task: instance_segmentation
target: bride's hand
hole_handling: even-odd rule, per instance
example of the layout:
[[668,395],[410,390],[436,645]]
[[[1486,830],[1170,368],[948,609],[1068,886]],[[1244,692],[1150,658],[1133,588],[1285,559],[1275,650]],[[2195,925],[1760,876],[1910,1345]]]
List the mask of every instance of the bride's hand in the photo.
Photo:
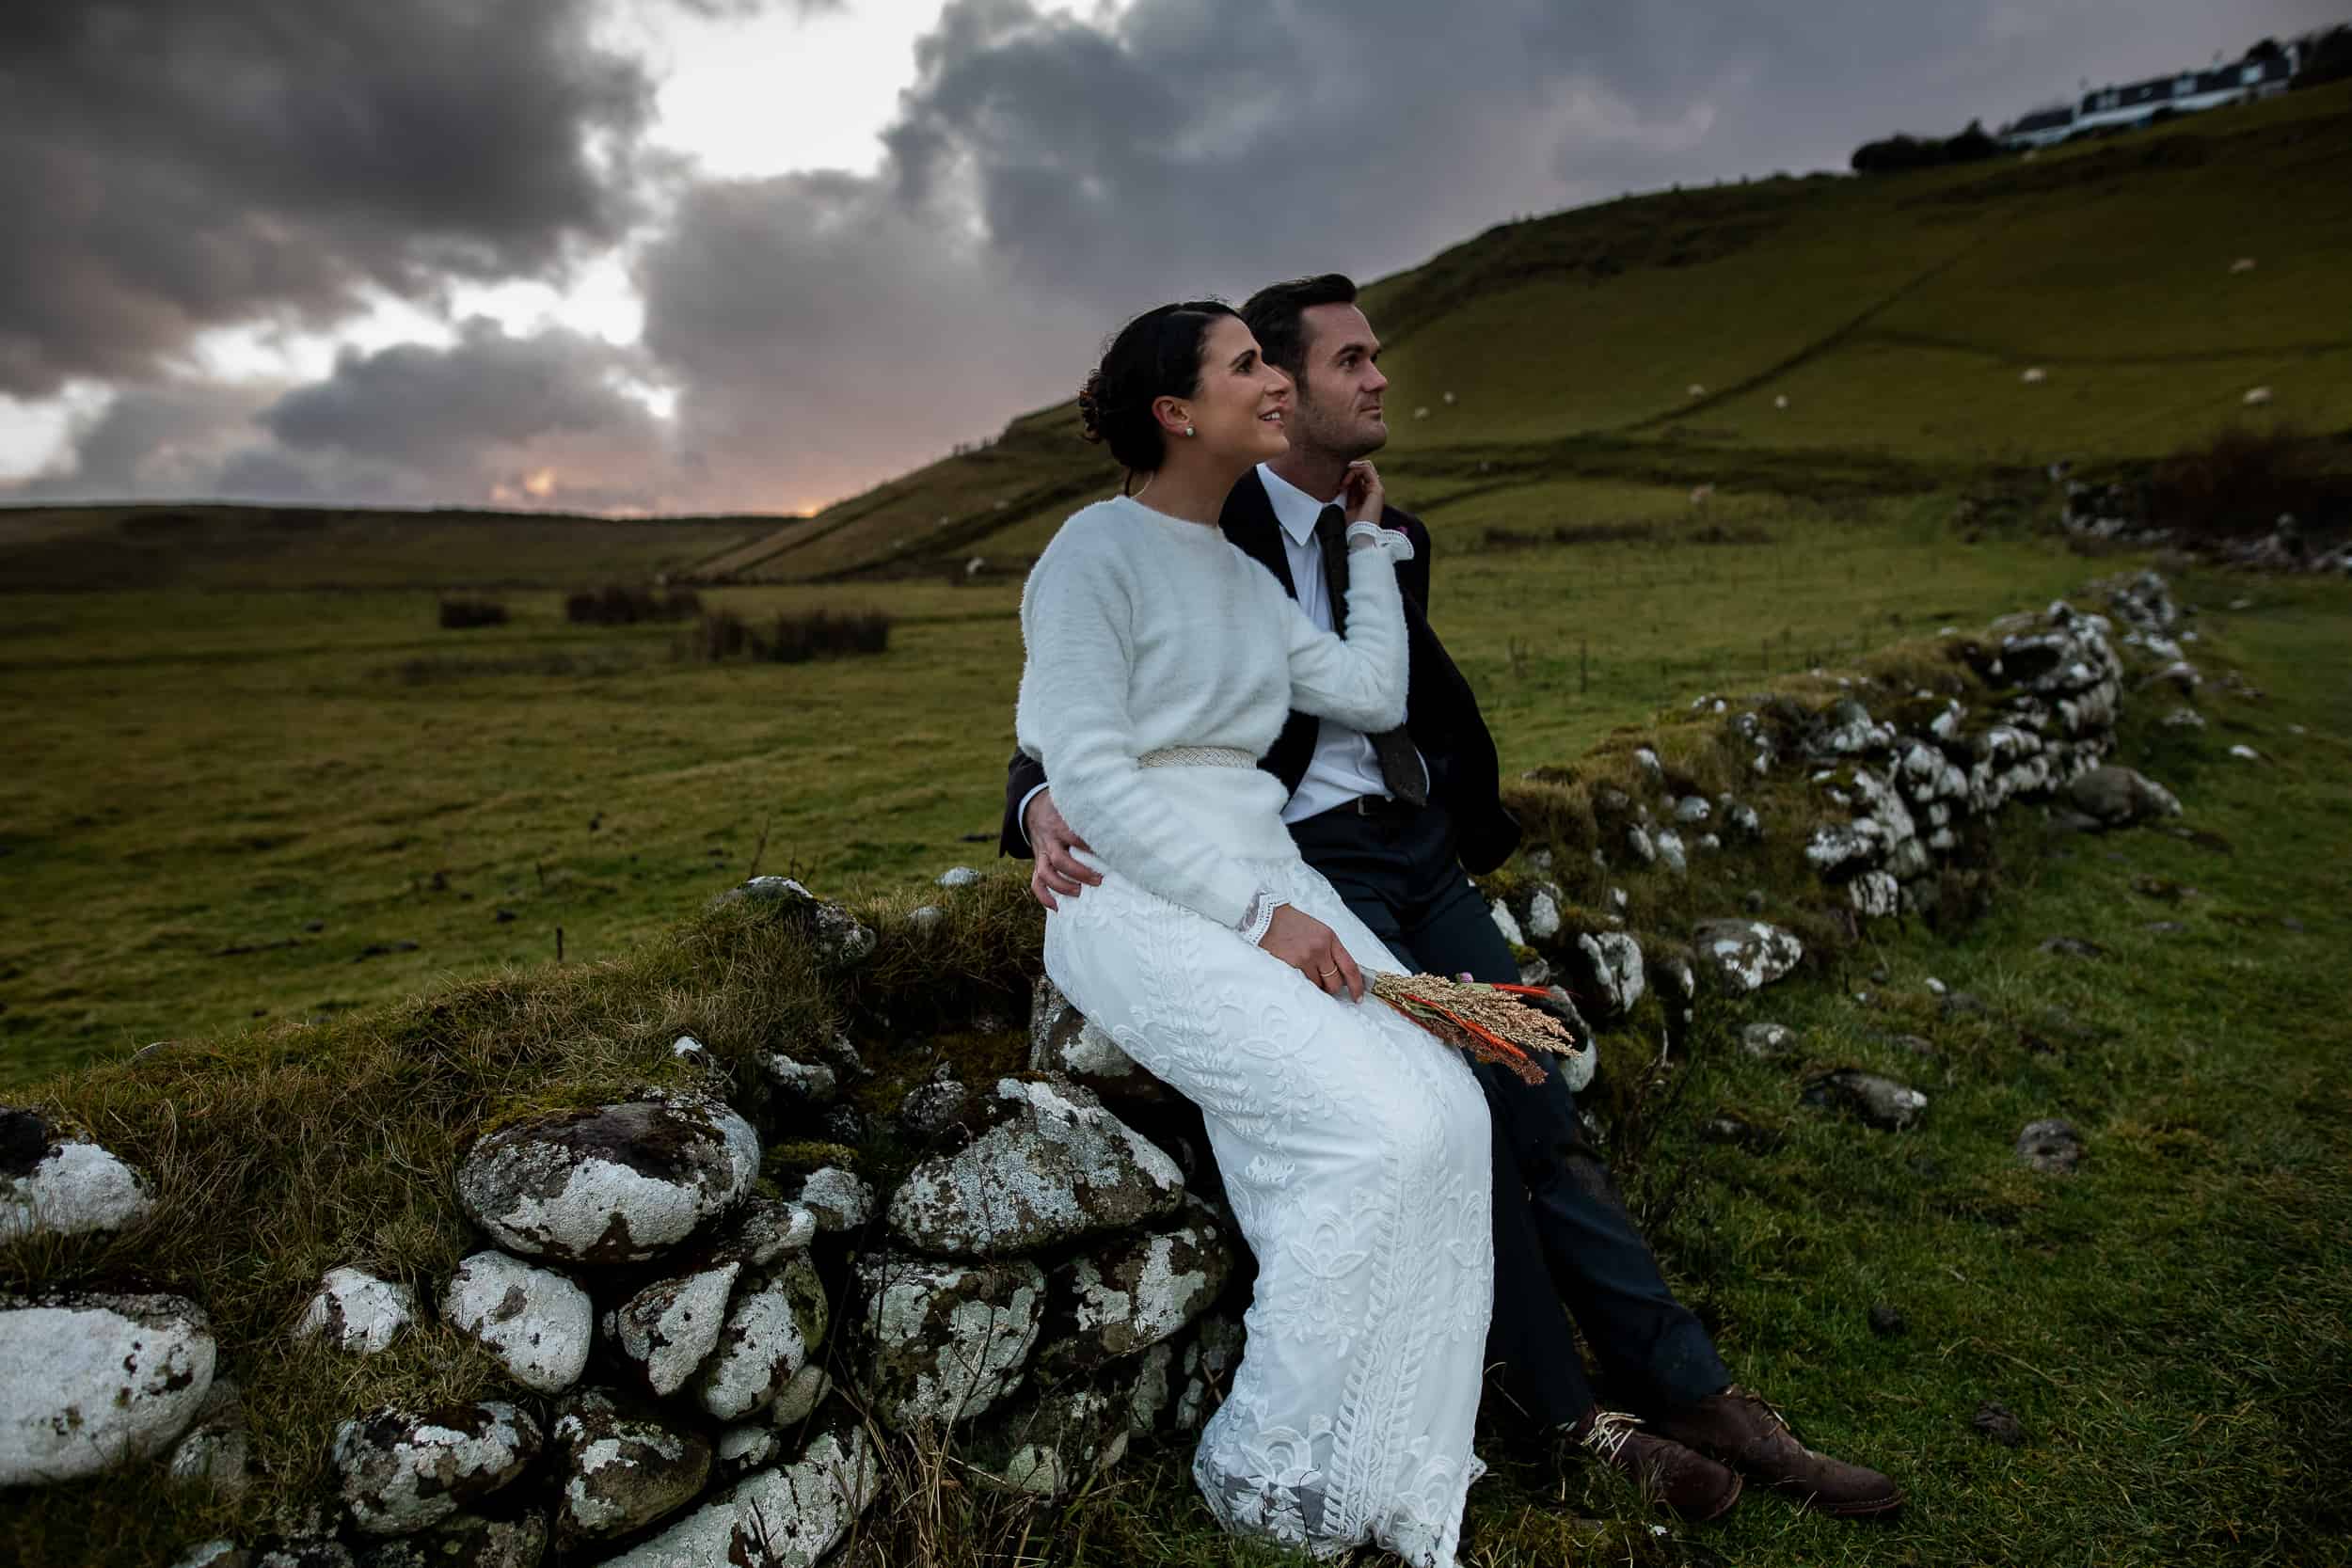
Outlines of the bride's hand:
[[1311,982],[1330,995],[1361,1001],[1365,983],[1356,963],[1327,926],[1290,905],[1276,909],[1269,927],[1258,945],[1301,972]]
[[1343,485],[1342,501],[1348,521],[1368,521],[1379,525],[1384,515],[1385,503],[1384,486],[1375,467],[1370,461],[1359,459],[1349,464]]

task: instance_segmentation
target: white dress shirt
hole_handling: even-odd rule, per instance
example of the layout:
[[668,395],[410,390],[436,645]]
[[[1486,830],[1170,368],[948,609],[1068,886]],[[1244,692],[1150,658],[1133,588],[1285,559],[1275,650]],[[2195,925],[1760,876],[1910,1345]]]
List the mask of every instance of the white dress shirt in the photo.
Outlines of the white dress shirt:
[[[1283,823],[1295,823],[1362,796],[1390,797],[1373,742],[1364,732],[1329,718],[1320,719],[1317,743],[1299,784],[1280,812]],[[1318,500],[1279,477],[1263,464],[1256,469],[1276,513],[1299,606],[1317,629],[1331,630],[1333,626],[1322,550],[1314,536],[1314,526],[1324,507],[1339,499]],[[1050,780],[1023,796],[1016,818],[1020,832],[1026,837],[1026,811],[1038,794],[1051,787]],[[1426,789],[1426,759],[1421,759]]]
[[[1389,797],[1375,747],[1366,733],[1330,719],[1320,720],[1317,743],[1299,784],[1280,814],[1285,823],[1295,823],[1361,796]],[[1333,626],[1322,550],[1313,532],[1322,509],[1339,499],[1317,499],[1281,479],[1266,465],[1257,469],[1283,534],[1285,553],[1301,608],[1319,629],[1329,630]]]

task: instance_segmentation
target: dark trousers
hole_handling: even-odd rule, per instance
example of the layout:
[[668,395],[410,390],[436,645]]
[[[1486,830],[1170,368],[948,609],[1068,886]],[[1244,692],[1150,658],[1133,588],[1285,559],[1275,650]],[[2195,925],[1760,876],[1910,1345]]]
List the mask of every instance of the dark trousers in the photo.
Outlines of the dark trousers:
[[[1562,1308],[1565,1298],[1618,1403],[1656,1412],[1688,1405],[1728,1386],[1731,1378],[1701,1323],[1675,1299],[1597,1152],[1581,1132],[1572,1093],[1553,1072],[1539,1088],[1497,1065],[1472,1063],[1490,1105],[1494,1132],[1493,1203],[1496,1295],[1486,1354],[1502,1394],[1523,1416],[1547,1428],[1575,1422],[1596,1402]],[[1363,816],[1344,807],[1293,825],[1302,854],[1399,960],[1419,972],[1512,983],[1518,968],[1485,903],[1458,861],[1454,832],[1442,806]]]

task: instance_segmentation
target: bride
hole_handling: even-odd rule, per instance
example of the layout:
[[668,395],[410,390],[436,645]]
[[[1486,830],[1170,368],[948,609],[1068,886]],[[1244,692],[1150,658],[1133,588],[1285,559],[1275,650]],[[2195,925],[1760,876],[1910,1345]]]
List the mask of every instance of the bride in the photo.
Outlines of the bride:
[[1259,1266],[1242,1364],[1194,1459],[1195,1481],[1223,1526],[1331,1557],[1371,1542],[1428,1568],[1453,1564],[1467,1487],[1484,1469],[1470,1449],[1491,1298],[1489,1117],[1472,1073],[1451,1050],[1366,994],[1364,972],[1401,968],[1300,857],[1280,819],[1282,784],[1256,767],[1294,707],[1376,734],[1402,721],[1407,646],[1391,551],[1411,546],[1381,528],[1378,475],[1359,462],[1322,528],[1347,517],[1346,638],[1317,630],[1267,570],[1226,542],[1216,523],[1229,488],[1255,464],[1284,452],[1292,388],[1231,307],[1190,301],[1148,311],[1119,333],[1079,399],[1089,438],[1104,442],[1140,487],[1070,516],[1028,577],[1020,611],[1026,655],[1016,712],[1019,744],[1046,766],[1057,802],[1104,879],[1047,916],[1044,960],[1051,978],[1141,1065],[1200,1106],[1228,1198]]

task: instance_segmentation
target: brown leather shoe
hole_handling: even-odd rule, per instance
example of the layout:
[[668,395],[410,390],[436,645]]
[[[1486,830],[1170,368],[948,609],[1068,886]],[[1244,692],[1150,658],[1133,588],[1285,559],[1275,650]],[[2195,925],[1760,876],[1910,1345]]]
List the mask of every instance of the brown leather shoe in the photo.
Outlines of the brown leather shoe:
[[1643,1430],[1643,1422],[1627,1413],[1595,1409],[1567,1434],[1596,1457],[1636,1481],[1646,1497],[1689,1521],[1703,1522],[1722,1516],[1737,1501],[1743,1484],[1740,1477],[1714,1461],[1680,1444]]
[[1720,1462],[1748,1477],[1795,1497],[1799,1503],[1842,1518],[1889,1515],[1902,1508],[1904,1494],[1886,1475],[1818,1453],[1798,1441],[1781,1414],[1760,1397],[1735,1385],[1684,1410],[1651,1419],[1652,1431]]

